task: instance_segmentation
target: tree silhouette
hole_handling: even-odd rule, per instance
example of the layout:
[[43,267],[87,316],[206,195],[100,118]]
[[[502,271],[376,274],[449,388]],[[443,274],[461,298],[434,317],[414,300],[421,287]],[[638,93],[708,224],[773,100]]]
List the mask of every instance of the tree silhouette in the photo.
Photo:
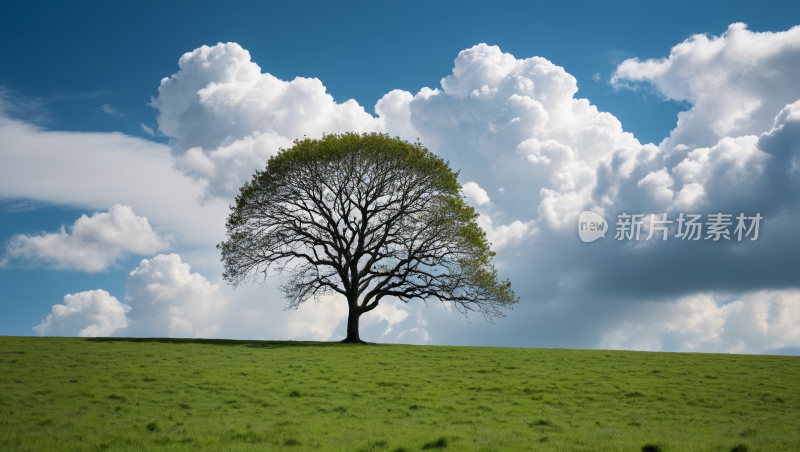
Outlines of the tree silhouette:
[[418,143],[412,144],[387,135],[346,133],[296,141],[291,149],[283,149],[268,161],[267,167],[241,188],[227,222],[227,240],[216,246],[221,249],[225,280],[236,287],[247,281],[263,282],[274,271],[286,277],[280,288],[287,300],[287,309],[296,309],[302,303],[326,294],[339,293],[347,299],[349,311],[346,342],[362,342],[359,336],[359,317],[377,307],[383,297],[394,297],[407,303],[412,299],[435,299],[451,303],[461,314],[480,313],[489,321],[505,314],[500,310],[518,302],[507,280],[500,282],[491,261],[494,255],[484,233],[474,220],[479,216],[465,201],[457,177],[448,164]]

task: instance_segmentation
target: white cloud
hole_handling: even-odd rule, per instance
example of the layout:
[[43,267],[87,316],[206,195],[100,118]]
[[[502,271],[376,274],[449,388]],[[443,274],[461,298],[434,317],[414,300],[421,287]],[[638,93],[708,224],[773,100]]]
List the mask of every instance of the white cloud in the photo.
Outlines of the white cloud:
[[206,181],[207,197],[229,197],[236,193],[236,188],[281,147],[289,147],[295,138],[320,136],[324,133],[383,131],[411,141],[418,137],[435,152],[447,154],[447,147],[462,144],[462,128],[483,155],[512,150],[523,140],[534,137],[543,141],[550,140],[569,146],[592,167],[611,149],[638,149],[641,145],[631,135],[623,132],[619,121],[608,113],[600,113],[586,101],[572,98],[577,89],[575,78],[543,58],[516,59],[495,46],[478,45],[459,54],[453,74],[441,80],[444,90],[422,88],[416,95],[400,90],[389,91],[375,106],[378,117],[372,116],[353,100],[337,105],[319,80],[299,78],[286,82],[264,72],[251,60],[248,52],[235,43],[221,44],[211,47],[204,46],[182,56],[179,62],[180,71],[161,82],[158,96],[151,103],[159,112],[159,129],[174,140],[173,151],[177,157],[179,168],[196,180]]
[[[475,90],[490,91],[506,78],[508,74],[516,69],[518,62],[512,55],[500,52],[498,46],[489,46],[481,44],[460,52],[455,61],[455,67],[452,74],[442,79],[441,83],[446,93],[463,99]],[[484,85],[488,88],[483,90]]]
[[703,186],[698,183],[690,183],[685,185],[684,185],[678,193],[672,205],[672,210],[675,212],[696,212],[703,206],[707,204],[706,199],[706,192]]
[[664,210],[672,204],[674,192],[671,188],[673,184],[672,178],[665,168],[660,170],[651,172],[646,176],[637,182],[637,187],[643,187],[648,193],[655,206]]
[[124,115],[114,108],[109,104],[105,104],[101,106],[102,111],[105,113],[110,115],[124,117]]
[[800,98],[800,86],[795,79],[800,62],[800,26],[784,32],[750,32],[743,23],[731,24],[720,37],[698,34],[673,47],[668,58],[645,60],[629,59],[620,64],[612,78],[612,83],[619,88],[640,82],[650,83],[668,99],[690,102],[692,106],[690,110],[679,114],[677,126],[661,145],[668,152],[681,143],[691,148],[712,146],[725,137],[735,138],[746,135],[757,135],[767,130],[778,112],[787,104]]
[[477,222],[485,233],[494,252],[513,245],[518,245],[528,241],[536,235],[538,231],[533,221],[526,223],[516,220],[507,225],[494,226],[492,218],[485,214],[478,217]]
[[417,94],[410,103],[411,122],[425,144],[448,160],[470,180],[484,186],[501,180],[506,191],[513,187],[514,197],[506,200],[519,206],[517,215],[529,215],[523,222],[542,215],[555,227],[565,227],[577,211],[598,204],[591,195],[597,183],[595,172],[599,166],[621,158],[626,161],[615,172],[617,178],[626,178],[639,159],[653,157],[657,152],[654,145],[641,145],[630,133],[624,132],[620,123],[612,114],[600,112],[586,100],[575,98],[578,82],[562,68],[543,58],[518,59],[494,46],[480,44],[459,53],[452,74],[442,80],[443,91]]
[[278,79],[268,73],[262,74],[259,66],[250,60],[250,53],[235,43],[220,44],[210,47],[204,46],[183,55],[179,61],[180,71],[161,81],[158,97],[150,103],[160,111],[158,121],[160,130],[166,135],[180,141],[178,147],[182,149],[197,147],[210,150],[249,136],[254,132],[271,133],[294,140],[305,135],[318,137],[323,133],[377,130],[375,119],[353,100],[337,105],[319,80],[299,77],[289,82]]
[[127,253],[150,254],[167,249],[170,245],[168,239],[158,236],[152,229],[146,217],[136,216],[130,207],[116,204],[106,213],[97,212],[90,217],[84,215],[75,222],[68,233],[63,225],[58,233],[35,235],[22,234],[13,236],[7,245],[6,259],[12,262],[16,261],[43,262],[60,269],[84,271],[92,273],[103,271]]
[[[261,73],[261,68],[250,60],[249,52],[235,43],[219,44],[212,47],[204,46],[183,55],[179,61],[180,71],[162,80],[158,96],[150,104],[159,111],[158,121],[161,132],[174,140],[173,150],[178,157],[181,168],[194,178],[208,181],[207,196],[231,197],[235,193],[244,177],[263,167],[268,157],[275,154],[280,147],[289,147],[296,138],[319,137],[324,133],[361,132],[388,130],[406,135],[408,128],[401,125],[386,127],[384,120],[372,116],[353,99],[338,105],[319,79],[298,77],[291,81],[283,81],[267,73]],[[408,102],[403,103],[404,94],[398,91],[387,94],[379,103],[378,111],[392,118],[402,117]]]
[[219,337],[221,332],[220,324],[226,314],[227,300],[220,292],[218,285],[212,284],[204,277],[197,273],[192,273],[189,265],[182,262],[178,254],[162,255],[142,260],[138,267],[129,274],[125,299],[131,310],[128,317],[135,325],[134,330],[140,334],[151,335],[165,335],[171,337]]
[[593,81],[598,82],[601,80],[601,74],[599,73],[595,73],[594,75],[593,73],[592,79]]
[[[298,310],[282,311],[279,296],[273,289],[265,292],[249,291],[245,286],[238,291],[212,283],[195,271],[176,254],[162,255],[143,260],[128,276],[125,305],[101,290],[65,296],[65,305],[54,305],[53,312],[35,329],[43,335],[73,335],[104,336],[114,333],[130,336],[175,337],[208,337],[319,340],[331,340],[336,329],[347,317],[347,302],[340,296],[323,297],[321,304],[305,303]],[[390,326],[397,322],[398,313],[388,307],[382,307],[378,314],[386,314]],[[267,304],[264,299],[276,301]]]
[[76,334],[81,337],[101,337],[108,336],[116,331],[127,327],[128,321],[125,314],[131,307],[121,303],[107,292],[103,290],[92,290],[64,296],[64,304],[57,304],[52,307],[52,312],[39,325],[33,328],[42,336],[71,336]]
[[319,305],[311,299],[296,309],[285,309],[285,301],[277,287],[281,280],[279,276],[268,279],[266,286],[252,285],[239,286],[234,292],[229,286],[219,287],[227,301],[223,312],[214,314],[220,333],[223,337],[238,338],[255,338],[271,340],[279,339],[286,340],[334,340],[343,339],[344,335],[337,332],[346,326],[348,311],[347,301],[341,296],[335,295],[321,297]]
[[711,148],[698,148],[688,153],[684,159],[673,168],[673,174],[678,181],[680,186],[695,184],[702,186],[706,192],[710,192],[711,200],[724,201],[722,198],[739,197],[752,192],[759,182],[764,172],[770,156],[757,147],[759,137],[753,136],[745,136],[737,138],[724,138]]
[[399,136],[400,138],[410,142],[415,142],[419,135],[411,124],[411,114],[409,106],[414,97],[410,92],[399,90],[393,90],[385,95],[376,103],[375,110],[379,117],[380,129],[392,136]]
[[105,210],[116,204],[132,206],[140,216],[146,217],[156,230],[174,234],[179,242],[186,244],[215,244],[224,237],[224,220],[228,212],[228,202],[220,200],[198,206],[197,201],[203,189],[174,169],[174,161],[167,146],[119,133],[91,133],[48,131],[3,115],[3,105],[0,107],[0,199],[30,199],[87,209]]
[[491,200],[490,199],[486,191],[480,187],[477,183],[473,182],[468,182],[464,184],[463,183],[462,188],[464,193],[469,200],[477,205],[489,204]]
[[201,147],[190,148],[186,153],[176,156],[177,166],[186,174],[195,180],[205,184],[207,198],[215,194],[222,194],[229,195],[237,193],[239,188],[251,180],[255,170],[265,168],[267,160],[272,156],[276,154],[278,149],[291,147],[292,141],[273,133],[255,133],[249,136],[205,153]]
[[152,127],[150,127],[142,123],[141,126],[142,129],[144,133],[151,136],[155,136],[155,132]]
[[[210,196],[228,196],[279,148],[300,135],[314,136],[343,128],[356,131],[377,130],[412,139],[418,137],[428,148],[451,162],[467,181],[463,190],[473,204],[492,210],[481,214],[478,221],[498,252],[499,268],[512,269],[528,264],[560,275],[585,274],[571,267],[581,260],[584,248],[569,249],[564,241],[579,211],[589,208],[608,213],[621,209],[656,212],[712,208],[724,201],[735,208],[737,196],[758,196],[759,185],[770,171],[770,158],[758,146],[759,138],[754,134],[727,138],[721,136],[705,144],[661,149],[651,144],[641,144],[612,114],[601,112],[586,99],[576,98],[577,80],[560,67],[540,57],[520,59],[483,43],[458,53],[452,75],[442,78],[442,89],[421,88],[416,95],[395,89],[376,104],[377,118],[367,114],[356,104],[335,104],[318,80],[299,79],[289,82],[276,79],[251,62],[246,51],[233,44],[219,45],[183,55],[180,72],[163,81],[156,104],[162,131],[177,141],[174,149],[179,167],[194,179],[206,183]],[[496,206],[481,187],[502,185],[507,193]],[[548,291],[557,299],[572,284],[567,276],[550,278],[559,283]],[[592,269],[597,278],[610,271],[620,257],[609,251],[606,267]],[[326,324],[314,337],[326,336],[334,323],[314,320]],[[252,317],[267,320],[268,312],[254,309]],[[339,308],[330,307],[333,319],[346,314]],[[411,313],[403,324],[417,322],[417,313]],[[283,335],[300,334],[283,328]],[[562,261],[545,260],[555,255]],[[299,322],[309,330],[312,323]],[[325,116],[336,114],[338,122]],[[569,296],[586,297],[585,292]],[[306,109],[299,115],[297,105]]]
[[[287,311],[287,317],[285,325],[272,325],[271,332],[280,334],[284,337],[293,339],[304,338],[323,341],[332,339],[336,328],[344,321],[345,325],[348,314],[348,309],[346,299],[338,294],[333,296],[321,297],[321,301],[318,305],[311,301],[307,302],[295,311]],[[274,315],[266,314],[269,318],[274,318]],[[274,305],[273,309],[278,308]]]
[[[430,312],[387,306],[365,323],[374,339],[432,341],[475,342],[475,331],[492,331],[482,338],[506,345],[514,343],[589,346],[599,343],[624,348],[679,350],[762,350],[796,342],[772,339],[795,334],[781,319],[794,319],[794,302],[754,301],[757,291],[797,285],[784,269],[796,256],[794,233],[798,189],[800,117],[796,82],[789,76],[797,55],[789,51],[796,33],[755,34],[734,25],[722,38],[693,38],[673,49],[669,59],[645,63],[628,60],[618,69],[613,83],[650,82],[669,98],[691,102],[692,110],[682,115],[672,136],[659,147],[638,142],[612,114],[601,112],[587,100],[576,97],[578,82],[564,69],[543,58],[518,59],[484,43],[458,53],[452,75],[443,78],[441,89],[424,87],[415,94],[395,89],[376,104],[377,117],[368,114],[354,101],[336,104],[318,79],[280,80],[263,72],[236,43],[201,48],[182,56],[178,73],[163,80],[153,105],[160,109],[159,127],[173,142],[172,148],[118,134],[74,134],[46,131],[0,117],[0,196],[107,207],[117,203],[132,205],[160,231],[175,233],[177,240],[208,247],[191,250],[192,263],[217,261],[219,256],[207,246],[222,239],[230,195],[281,147],[300,137],[340,131],[382,131],[411,140],[418,138],[474,185],[471,200],[484,211],[478,220],[495,248],[501,277],[511,276],[515,291],[528,303],[521,303],[498,330],[460,324],[457,330]],[[193,276],[200,298],[209,300],[196,309],[178,294],[136,323],[146,334],[217,335],[228,337],[306,338],[325,340],[336,336],[347,314],[346,302],[333,296],[318,307],[309,302],[296,311],[281,312],[276,290],[218,288],[187,268],[177,273]],[[580,245],[573,232],[575,215],[588,207],[606,215],[624,210],[652,213],[720,209],[753,211],[769,207],[768,232],[747,247],[690,248],[652,242],[632,252],[608,240],[590,248]],[[140,266],[141,276],[128,282],[133,305],[148,306],[157,294],[181,293],[178,282],[159,282],[152,293],[145,290],[157,274]],[[766,304],[777,313],[761,336],[735,324]],[[745,56],[759,64],[749,67],[735,50],[762,41],[770,44]],[[492,200],[481,187],[501,187],[505,194]],[[740,293],[727,305],[714,294],[725,291]],[[663,282],[665,271],[683,275],[679,284]],[[658,304],[631,300],[671,300]],[[203,208],[194,202],[204,196]],[[210,267],[218,276],[218,262]]]
[[[164,134],[174,139],[173,151],[180,169],[192,178],[205,184],[207,198],[230,196],[281,147],[289,147],[295,138],[347,131],[384,131],[410,140],[419,137],[433,151],[448,157],[451,151],[461,153],[460,164],[473,151],[493,161],[503,153],[512,154],[523,141],[543,143],[551,149],[569,149],[569,155],[558,157],[543,175],[551,183],[539,194],[540,210],[551,217],[552,224],[564,224],[572,210],[592,202],[589,195],[594,185],[593,169],[613,151],[625,153],[629,160],[640,154],[643,147],[612,115],[600,112],[586,100],[573,98],[577,88],[575,78],[545,59],[536,57],[520,60],[501,52],[498,47],[481,44],[460,52],[451,75],[442,79],[443,90],[423,88],[415,95],[401,90],[393,90],[380,99],[375,107],[378,117],[373,117],[354,101],[336,104],[318,79],[299,78],[286,82],[264,72],[251,60],[248,52],[235,43],[221,44],[211,47],[204,46],[181,56],[178,73],[162,80],[158,96],[151,103],[159,112],[159,127]],[[542,181],[518,174],[516,179],[525,178],[525,191]],[[496,167],[495,171],[508,171],[512,165],[504,164],[505,168]],[[536,163],[536,155],[529,154],[530,163]],[[548,163],[550,158],[543,154],[541,162]]]
[[364,329],[374,324],[386,323],[386,329],[381,333],[380,338],[384,338],[393,331],[395,327],[409,317],[408,311],[404,309],[405,303],[392,299],[383,299],[377,307],[371,311],[363,315],[360,319],[360,326]]
[[762,291],[746,294],[734,300],[727,300],[713,294],[700,294],[688,296],[672,302],[648,303],[635,309],[635,313],[617,327],[605,334],[598,347],[606,349],[668,350],[677,351],[739,353],[763,353],[790,346],[800,346],[800,292],[794,290]]
[[[402,343],[423,345],[431,342],[433,337],[429,331],[429,322],[424,318],[426,317],[425,308],[419,308],[413,318],[407,321],[416,326],[400,331],[395,337],[394,343]],[[381,337],[388,335],[392,330],[387,330]]]

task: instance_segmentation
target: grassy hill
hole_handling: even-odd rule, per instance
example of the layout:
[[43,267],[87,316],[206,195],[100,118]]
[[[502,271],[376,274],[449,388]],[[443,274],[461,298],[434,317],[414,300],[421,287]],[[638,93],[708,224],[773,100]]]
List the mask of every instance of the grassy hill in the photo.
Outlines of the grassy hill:
[[161,339],[104,339],[0,337],[0,449],[12,451],[102,451],[106,450],[169,451],[226,450],[412,451],[427,450],[482,451],[530,450],[539,451],[800,451],[800,357],[627,352],[615,351],[388,345],[365,346],[322,343]]

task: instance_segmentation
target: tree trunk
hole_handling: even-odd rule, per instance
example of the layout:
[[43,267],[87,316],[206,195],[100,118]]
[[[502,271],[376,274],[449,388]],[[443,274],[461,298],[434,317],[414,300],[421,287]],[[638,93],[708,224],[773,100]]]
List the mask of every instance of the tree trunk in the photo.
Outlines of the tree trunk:
[[349,312],[347,330],[347,335],[345,339],[340,342],[345,343],[366,343],[360,339],[359,332],[359,320],[362,313],[360,310],[351,308]]

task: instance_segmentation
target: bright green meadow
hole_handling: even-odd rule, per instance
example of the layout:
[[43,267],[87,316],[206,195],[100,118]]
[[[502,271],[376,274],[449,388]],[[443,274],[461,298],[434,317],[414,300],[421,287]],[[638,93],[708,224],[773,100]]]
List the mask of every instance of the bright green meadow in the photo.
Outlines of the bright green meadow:
[[8,451],[94,451],[117,450],[150,451],[409,451],[432,450],[473,451],[800,451],[800,357],[511,348],[341,344],[333,343],[164,339],[0,337],[0,449]]

